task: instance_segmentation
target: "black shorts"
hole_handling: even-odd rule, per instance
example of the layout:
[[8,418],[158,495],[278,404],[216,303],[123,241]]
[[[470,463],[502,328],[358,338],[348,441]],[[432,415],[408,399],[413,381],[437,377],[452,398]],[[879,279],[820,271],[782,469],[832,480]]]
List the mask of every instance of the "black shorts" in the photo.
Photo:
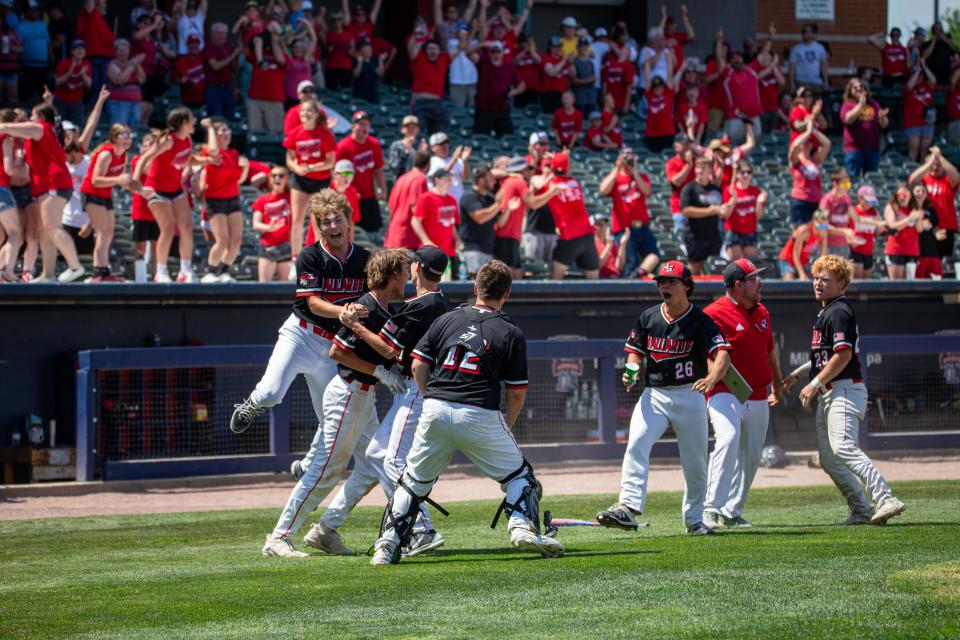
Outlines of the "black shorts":
[[757,245],[757,233],[751,233],[745,234],[737,233],[731,230],[727,230],[726,235],[726,244],[729,246],[739,246],[744,247]]
[[243,212],[239,198],[209,198],[205,199],[207,216],[236,213]]
[[690,262],[701,263],[711,256],[718,256],[722,248],[722,243],[719,237],[703,238],[687,233],[685,237],[685,244],[687,251],[687,257]]
[[135,242],[155,241],[159,238],[160,232],[158,224],[154,221],[150,220],[132,220],[132,240]]
[[73,195],[73,190],[69,189],[51,189],[46,195],[58,197],[62,198],[68,202],[72,199]]
[[917,263],[918,259],[918,256],[894,255],[889,254],[885,256],[888,264],[899,266],[904,266],[911,262]]
[[291,173],[290,176],[292,184],[292,188],[311,195],[320,191],[330,186],[330,179],[320,180],[313,179]]
[[30,205],[35,199],[32,192],[32,186],[29,184],[26,185],[18,186],[11,186],[10,189],[13,194],[15,200],[18,208],[24,209]]
[[938,250],[941,258],[948,258],[953,259],[955,243],[956,231],[952,230],[946,230],[946,237],[943,241],[938,240],[937,243]]
[[113,198],[103,198],[98,196],[85,193],[81,193],[81,202],[83,207],[86,208],[87,204],[91,204],[100,206],[110,211],[114,210]]
[[95,244],[95,234],[91,233],[85,238],[80,237],[79,233],[81,229],[79,228],[66,225],[63,225],[63,228],[73,239],[78,255],[91,255],[93,252]]
[[552,260],[570,267],[574,265],[586,271],[596,271],[600,268],[599,258],[594,241],[593,233],[567,240],[558,239],[552,255]]
[[360,210],[360,220],[357,224],[363,229],[368,232],[374,232],[379,230],[383,225],[380,206],[378,201],[374,198],[359,200]]
[[675,140],[675,136],[671,134],[672,135],[663,136],[645,137],[645,146],[653,153],[659,153],[666,149],[672,148]]
[[494,242],[493,257],[503,262],[512,268],[517,269],[521,268],[520,247],[520,241],[512,238],[505,238],[497,237]]
[[182,189],[171,192],[159,191],[155,191],[155,195],[147,201],[150,203],[156,202],[172,204],[177,199],[185,195]]
[[874,258],[873,254],[863,254],[851,251],[849,257],[852,262],[862,265],[864,270],[871,270],[874,266]]
[[292,260],[292,251],[289,243],[282,243],[278,245],[268,246],[261,243],[259,245],[258,257],[267,259],[273,262],[286,262]]

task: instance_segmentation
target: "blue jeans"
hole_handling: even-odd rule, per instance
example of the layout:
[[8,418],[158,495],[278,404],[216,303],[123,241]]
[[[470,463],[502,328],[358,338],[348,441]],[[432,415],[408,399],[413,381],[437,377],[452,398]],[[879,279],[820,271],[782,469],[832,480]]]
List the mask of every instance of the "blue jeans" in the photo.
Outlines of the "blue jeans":
[[205,90],[205,100],[208,111],[209,117],[221,117],[231,120],[236,120],[236,104],[233,91],[231,87],[221,86],[207,86]]
[[419,120],[421,128],[426,130],[428,135],[438,132],[444,131],[449,123],[448,113],[443,99],[415,99],[412,109],[413,115],[417,116]]
[[[631,228],[629,238],[627,242],[625,261],[622,273],[623,277],[632,277],[644,258],[650,254],[660,255],[656,239],[648,226]],[[619,245],[625,232],[621,231],[613,235],[615,242]]]
[[108,99],[105,106],[107,121],[113,124],[124,124],[131,128],[135,128],[139,127],[140,121],[140,101],[117,101]]
[[[86,59],[92,64],[91,86],[88,95],[88,104],[91,105],[95,104],[99,94],[101,86],[105,84],[107,80],[106,75],[106,69],[109,62],[109,58],[102,56],[90,56]],[[77,123],[82,129],[83,123]]]
[[878,170],[880,157],[880,150],[861,150],[857,151],[846,151],[844,154],[844,163],[847,173],[854,179],[860,176],[862,172],[869,172]]

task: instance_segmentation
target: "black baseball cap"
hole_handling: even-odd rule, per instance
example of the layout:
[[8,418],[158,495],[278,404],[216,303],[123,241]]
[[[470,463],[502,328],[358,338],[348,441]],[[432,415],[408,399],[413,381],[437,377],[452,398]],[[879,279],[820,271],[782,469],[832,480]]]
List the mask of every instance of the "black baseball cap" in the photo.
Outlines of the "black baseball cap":
[[448,256],[441,250],[437,247],[432,245],[425,245],[414,251],[414,258],[421,266],[425,270],[429,273],[437,277],[442,276],[448,265]]
[[680,261],[676,260],[663,262],[659,267],[654,278],[656,280],[663,278],[675,278],[683,280],[692,280],[692,274],[687,265]]
[[761,273],[767,270],[767,267],[759,267],[750,260],[745,258],[741,258],[728,264],[724,269],[723,274],[723,278],[725,287],[730,288],[734,286],[736,282]]

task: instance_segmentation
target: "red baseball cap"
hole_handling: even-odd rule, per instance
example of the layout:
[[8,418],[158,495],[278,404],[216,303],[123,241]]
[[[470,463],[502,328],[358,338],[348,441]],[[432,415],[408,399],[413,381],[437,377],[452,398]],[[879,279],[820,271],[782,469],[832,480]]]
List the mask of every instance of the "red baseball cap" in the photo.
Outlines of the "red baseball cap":
[[750,260],[746,258],[742,258],[728,264],[723,271],[723,275],[724,283],[727,288],[733,287],[736,282],[761,273],[767,270],[767,267],[759,267]]
[[364,111],[360,110],[353,113],[352,118],[352,122],[356,123],[364,120],[370,120],[369,115]]
[[663,278],[675,278],[683,280],[688,280],[692,279],[692,275],[688,267],[682,262],[677,260],[674,260],[661,263],[654,278],[656,280]]
[[552,156],[551,167],[555,172],[564,173],[569,170],[569,156],[564,153],[557,153]]

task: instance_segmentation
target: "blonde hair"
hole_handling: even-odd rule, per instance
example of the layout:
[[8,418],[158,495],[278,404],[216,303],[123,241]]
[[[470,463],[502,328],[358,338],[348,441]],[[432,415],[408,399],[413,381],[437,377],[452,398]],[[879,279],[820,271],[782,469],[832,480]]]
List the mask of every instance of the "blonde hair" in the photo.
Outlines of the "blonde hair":
[[379,290],[385,288],[389,283],[390,279],[398,274],[402,273],[404,265],[408,265],[410,260],[405,250],[399,249],[384,249],[373,254],[366,265],[367,279],[367,286],[372,290]]
[[342,215],[348,223],[352,220],[352,210],[349,202],[344,195],[331,188],[326,188],[310,196],[307,203],[307,211],[309,215],[313,217],[319,226],[327,215]]
[[814,213],[812,217],[811,222],[818,223],[829,223],[829,212],[825,209],[817,209]]
[[829,272],[845,289],[852,279],[853,271],[852,262],[837,255],[825,255],[816,259],[811,268],[811,274],[815,275],[820,272]]

